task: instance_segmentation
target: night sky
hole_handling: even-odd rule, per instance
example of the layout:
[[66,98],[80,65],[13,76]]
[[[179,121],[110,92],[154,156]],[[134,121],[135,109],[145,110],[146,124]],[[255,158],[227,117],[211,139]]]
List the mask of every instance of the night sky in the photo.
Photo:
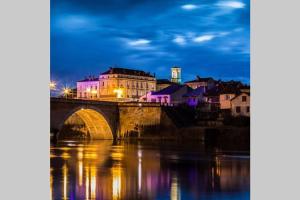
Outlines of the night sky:
[[142,70],[155,73],[157,78],[170,78],[170,68],[175,65],[182,67],[182,77],[183,81],[194,79],[197,74],[203,77],[211,76],[217,79],[229,80],[233,79],[248,83],[250,78],[250,4],[249,0],[165,0],[51,0],[51,34],[51,57],[51,78],[63,84],[75,85],[76,81],[90,75],[98,75],[106,70],[111,66],[117,66]]

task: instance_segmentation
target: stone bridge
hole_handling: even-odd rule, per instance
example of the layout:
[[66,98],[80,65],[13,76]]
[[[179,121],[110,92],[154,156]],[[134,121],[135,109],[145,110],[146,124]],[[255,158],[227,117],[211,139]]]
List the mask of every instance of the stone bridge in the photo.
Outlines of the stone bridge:
[[162,118],[161,119],[162,113],[161,106],[157,103],[115,102],[110,102],[91,100],[70,99],[56,98],[51,98],[50,109],[50,127],[52,132],[58,137],[63,127],[67,124],[69,124],[81,122],[86,127],[88,136],[92,139],[115,139],[124,137],[129,133],[135,130],[137,126],[151,126],[160,125]]

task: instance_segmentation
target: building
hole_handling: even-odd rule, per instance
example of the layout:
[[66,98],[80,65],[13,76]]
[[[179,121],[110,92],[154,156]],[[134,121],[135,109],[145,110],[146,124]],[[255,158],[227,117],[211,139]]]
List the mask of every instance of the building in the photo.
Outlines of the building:
[[184,103],[185,101],[183,95],[187,93],[192,89],[185,85],[173,84],[175,85],[170,85],[170,86],[159,91],[151,92],[147,93],[145,96],[141,97],[140,101],[153,102],[160,103],[163,105],[168,105],[172,106]]
[[244,92],[231,99],[231,112],[233,116],[245,116],[250,117],[250,93],[246,93]]
[[158,79],[156,82],[156,91],[158,91],[168,87],[171,85],[175,84],[177,83],[174,83],[166,79]]
[[99,78],[91,77],[91,76],[83,80],[77,81],[77,98],[82,99],[98,99],[99,97]]
[[175,83],[179,83],[177,84],[181,83],[181,68],[179,67],[175,67],[177,66],[171,68],[171,82]]
[[207,89],[203,95],[203,101],[201,103],[201,110],[206,112],[219,111],[220,107],[220,98],[219,100],[220,93],[220,89],[218,87],[214,87],[214,88],[208,90]]
[[194,80],[185,82],[185,84],[194,89],[198,88],[199,87],[203,87],[206,89],[204,90],[209,90],[215,87],[216,84],[215,83],[214,79],[210,77],[204,78],[203,78],[199,76],[196,76],[198,77]]
[[220,89],[229,88],[241,89],[245,87],[240,81],[233,81],[235,80],[227,81],[219,81],[221,80],[217,81],[216,86],[220,88]]
[[196,107],[198,104],[203,102],[204,100],[204,96],[203,96],[206,90],[205,91],[205,87],[199,87],[197,88],[192,90],[183,96],[185,99],[186,104],[190,106]]
[[220,103],[220,109],[223,110],[229,110],[230,112],[231,108],[231,100],[235,97],[240,93],[240,90],[235,88],[229,87],[225,88],[223,88],[220,93],[219,99]]
[[100,89],[99,92],[99,96],[101,100],[116,101],[136,101],[142,96],[147,94],[148,92],[156,90],[156,81],[155,76],[150,74],[143,71],[123,68],[111,68],[99,76],[99,85]]

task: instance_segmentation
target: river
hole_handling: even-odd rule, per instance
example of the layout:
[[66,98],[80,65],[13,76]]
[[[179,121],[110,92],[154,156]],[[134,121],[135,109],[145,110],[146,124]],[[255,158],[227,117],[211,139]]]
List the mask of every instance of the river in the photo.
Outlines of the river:
[[63,200],[67,199],[74,200],[86,200],[90,199],[105,200],[196,200],[245,200],[250,199],[250,161],[249,152],[243,151],[224,150],[213,147],[206,147],[202,142],[195,142],[189,143],[180,141],[166,142],[157,142],[153,141],[115,142],[108,140],[86,142],[82,141],[61,141],[55,144],[51,144],[50,155],[51,159],[50,178],[51,199],[58,200]]

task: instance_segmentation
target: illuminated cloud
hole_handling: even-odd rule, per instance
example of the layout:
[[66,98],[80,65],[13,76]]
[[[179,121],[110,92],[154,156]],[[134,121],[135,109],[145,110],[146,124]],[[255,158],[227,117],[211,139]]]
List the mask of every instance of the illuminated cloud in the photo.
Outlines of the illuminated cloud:
[[193,10],[198,8],[198,6],[193,4],[184,4],[186,5],[182,5],[181,8],[185,10]]
[[144,39],[139,39],[137,40],[133,40],[128,42],[129,45],[132,46],[146,46],[152,41]]
[[230,32],[221,32],[217,35],[222,36],[226,36],[230,34]]
[[[185,1],[163,0],[165,1],[101,0],[92,2],[76,0],[54,0],[51,4],[50,22],[51,62],[51,75],[62,82],[75,83],[87,74],[97,75],[97,73],[107,70],[107,66],[116,65],[148,71],[156,73],[158,78],[167,78],[169,74],[169,66],[178,65],[182,67],[184,74],[194,74],[199,73],[199,68],[189,66],[198,66],[200,60],[204,71],[210,76],[221,78],[226,76],[235,77],[243,76],[249,78],[250,70],[250,56],[249,52],[250,40],[250,0],[211,0],[199,1],[195,0]],[[165,71],[158,70],[160,66],[166,67]],[[232,43],[232,41],[239,41],[239,43]]]
[[173,39],[173,42],[179,45],[185,45],[186,44],[186,40],[184,36],[178,35],[174,37],[176,38]]
[[197,37],[196,37],[192,40],[197,43],[202,43],[203,42],[212,40],[212,39],[216,37],[213,35],[205,35]]
[[241,2],[237,1],[219,1],[221,2],[217,3],[218,6],[228,8],[236,9],[240,9],[245,7],[245,4]]

